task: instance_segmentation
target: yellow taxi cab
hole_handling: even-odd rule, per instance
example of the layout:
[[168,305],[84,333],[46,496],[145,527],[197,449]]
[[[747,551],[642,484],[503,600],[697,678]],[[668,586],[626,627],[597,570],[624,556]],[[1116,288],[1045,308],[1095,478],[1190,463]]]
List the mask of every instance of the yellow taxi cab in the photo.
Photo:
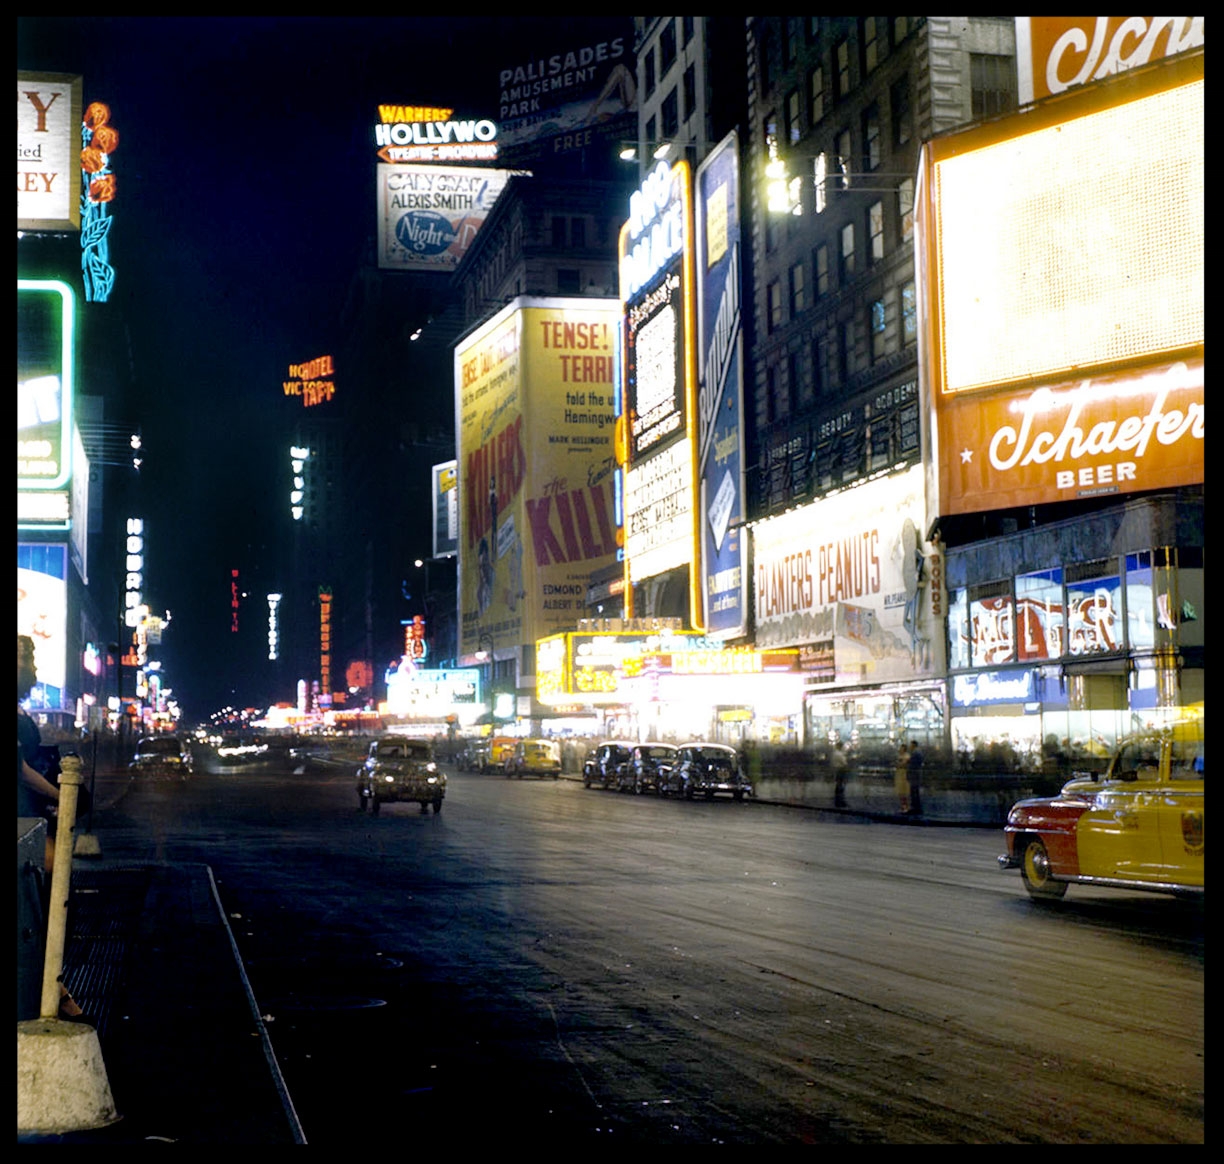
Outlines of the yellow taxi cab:
[[558,779],[561,773],[562,764],[560,746],[555,740],[534,738],[518,740],[513,752],[506,763],[506,778],[513,776],[521,778],[525,775],[550,776],[554,779]]
[[1103,776],[1087,776],[1069,781],[1056,797],[1025,800],[1012,806],[1004,831],[1007,852],[998,858],[1001,869],[1019,868],[1025,888],[1036,899],[1061,898],[1072,883],[1201,896],[1204,891],[1204,736],[1202,714],[1187,714],[1168,724],[1150,727],[1122,740]]
[[489,742],[489,749],[486,771],[503,771],[507,762],[513,755],[517,741],[516,737],[502,736],[493,736]]

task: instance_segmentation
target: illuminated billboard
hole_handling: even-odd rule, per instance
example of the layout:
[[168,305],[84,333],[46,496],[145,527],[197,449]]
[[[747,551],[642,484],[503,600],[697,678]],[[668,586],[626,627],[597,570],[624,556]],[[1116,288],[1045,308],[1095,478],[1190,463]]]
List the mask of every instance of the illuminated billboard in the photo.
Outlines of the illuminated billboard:
[[738,141],[733,132],[713,150],[697,171],[695,183],[695,264],[697,299],[697,365],[700,371],[697,416],[697,469],[700,492],[701,536],[706,633],[727,638],[743,636],[747,630],[747,590],[746,547],[741,526],[745,517],[740,203]]
[[630,215],[619,234],[619,291],[623,306],[622,397],[618,423],[622,428],[624,544],[626,571],[626,614],[633,616],[633,584],[686,564],[689,572],[689,612],[694,628],[703,629],[702,573],[696,497],[696,331],[692,236],[692,184],[688,164],[682,160],[670,167],[660,161],[630,199]]
[[71,445],[74,380],[73,344],[75,299],[70,286],[57,280],[17,280],[17,373],[18,488],[34,490],[62,489],[71,477]]
[[615,562],[616,532],[613,516],[613,379],[618,305],[614,299],[519,297],[456,345],[454,369],[458,460],[460,653],[466,655],[526,644],[572,625],[582,612],[590,574]]
[[283,395],[300,399],[305,407],[311,407],[331,401],[335,395],[335,381],[331,378],[335,375],[334,362],[330,354],[299,363],[287,365],[289,379],[282,381]]
[[17,543],[17,634],[30,636],[34,643],[38,685],[30,694],[30,706],[44,710],[58,710],[63,707],[67,672],[67,551],[63,544]]
[[452,167],[433,165],[400,165],[380,163],[377,167],[378,266],[383,269],[450,274],[457,268],[513,171],[470,167]]
[[452,460],[432,466],[433,524],[432,557],[454,556],[458,551],[458,480],[457,461]]
[[73,74],[17,72],[17,230],[44,231],[78,230],[80,225],[82,93],[82,78]]
[[[931,450],[931,517],[1199,483],[1203,480],[1204,200],[1204,129],[1203,56],[1197,51],[1050,99],[1019,114],[935,139],[922,148],[916,218],[924,389],[934,422]],[[1159,143],[1159,180],[1138,160],[1149,153]]]
[[816,658],[833,659],[820,678],[845,685],[925,678],[943,674],[946,604],[939,550],[923,541],[926,516],[922,466],[862,484],[754,525],[754,604],[757,647],[811,647]]
[[567,47],[564,51],[510,60],[498,71],[500,139],[504,148],[519,147],[562,135],[579,138],[607,122],[629,119],[637,112],[635,62],[632,51],[632,26],[625,18],[626,35]]
[[1024,104],[1063,92],[1069,88],[1101,79],[1164,57],[1204,46],[1204,17],[1095,17],[1043,16],[1016,18],[1016,54],[1019,103]]
[[497,159],[498,125],[487,119],[453,118],[454,109],[420,106],[383,104],[378,107],[380,120],[373,128],[378,157],[387,163],[492,161]]

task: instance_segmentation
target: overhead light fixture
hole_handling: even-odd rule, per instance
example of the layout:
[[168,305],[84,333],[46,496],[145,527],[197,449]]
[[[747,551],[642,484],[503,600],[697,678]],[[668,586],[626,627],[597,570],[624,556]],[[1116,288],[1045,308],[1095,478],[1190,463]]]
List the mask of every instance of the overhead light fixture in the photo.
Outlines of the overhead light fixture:
[[624,161],[635,161],[637,158],[637,148],[635,144],[631,143],[623,143],[619,152],[619,158]]
[[669,141],[663,141],[657,146],[653,154],[654,160],[663,160],[670,154],[673,144]]

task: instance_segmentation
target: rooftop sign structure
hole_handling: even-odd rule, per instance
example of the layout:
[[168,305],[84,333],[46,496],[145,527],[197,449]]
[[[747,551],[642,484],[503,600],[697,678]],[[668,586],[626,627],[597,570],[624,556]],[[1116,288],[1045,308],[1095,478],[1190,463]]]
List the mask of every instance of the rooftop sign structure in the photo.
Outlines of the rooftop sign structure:
[[453,119],[454,109],[427,106],[379,105],[379,121],[374,127],[374,137],[378,158],[389,164],[422,162],[491,161],[498,157],[498,125],[487,119]]

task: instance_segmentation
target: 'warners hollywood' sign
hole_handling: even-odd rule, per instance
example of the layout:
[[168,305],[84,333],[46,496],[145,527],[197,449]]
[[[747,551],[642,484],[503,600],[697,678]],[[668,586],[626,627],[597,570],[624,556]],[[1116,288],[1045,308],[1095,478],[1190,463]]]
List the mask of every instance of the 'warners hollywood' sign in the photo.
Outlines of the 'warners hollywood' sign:
[[380,122],[373,128],[378,157],[389,163],[476,160],[483,161],[494,160],[498,157],[497,124],[487,119],[452,120],[453,109],[444,108],[392,105],[379,105]]

